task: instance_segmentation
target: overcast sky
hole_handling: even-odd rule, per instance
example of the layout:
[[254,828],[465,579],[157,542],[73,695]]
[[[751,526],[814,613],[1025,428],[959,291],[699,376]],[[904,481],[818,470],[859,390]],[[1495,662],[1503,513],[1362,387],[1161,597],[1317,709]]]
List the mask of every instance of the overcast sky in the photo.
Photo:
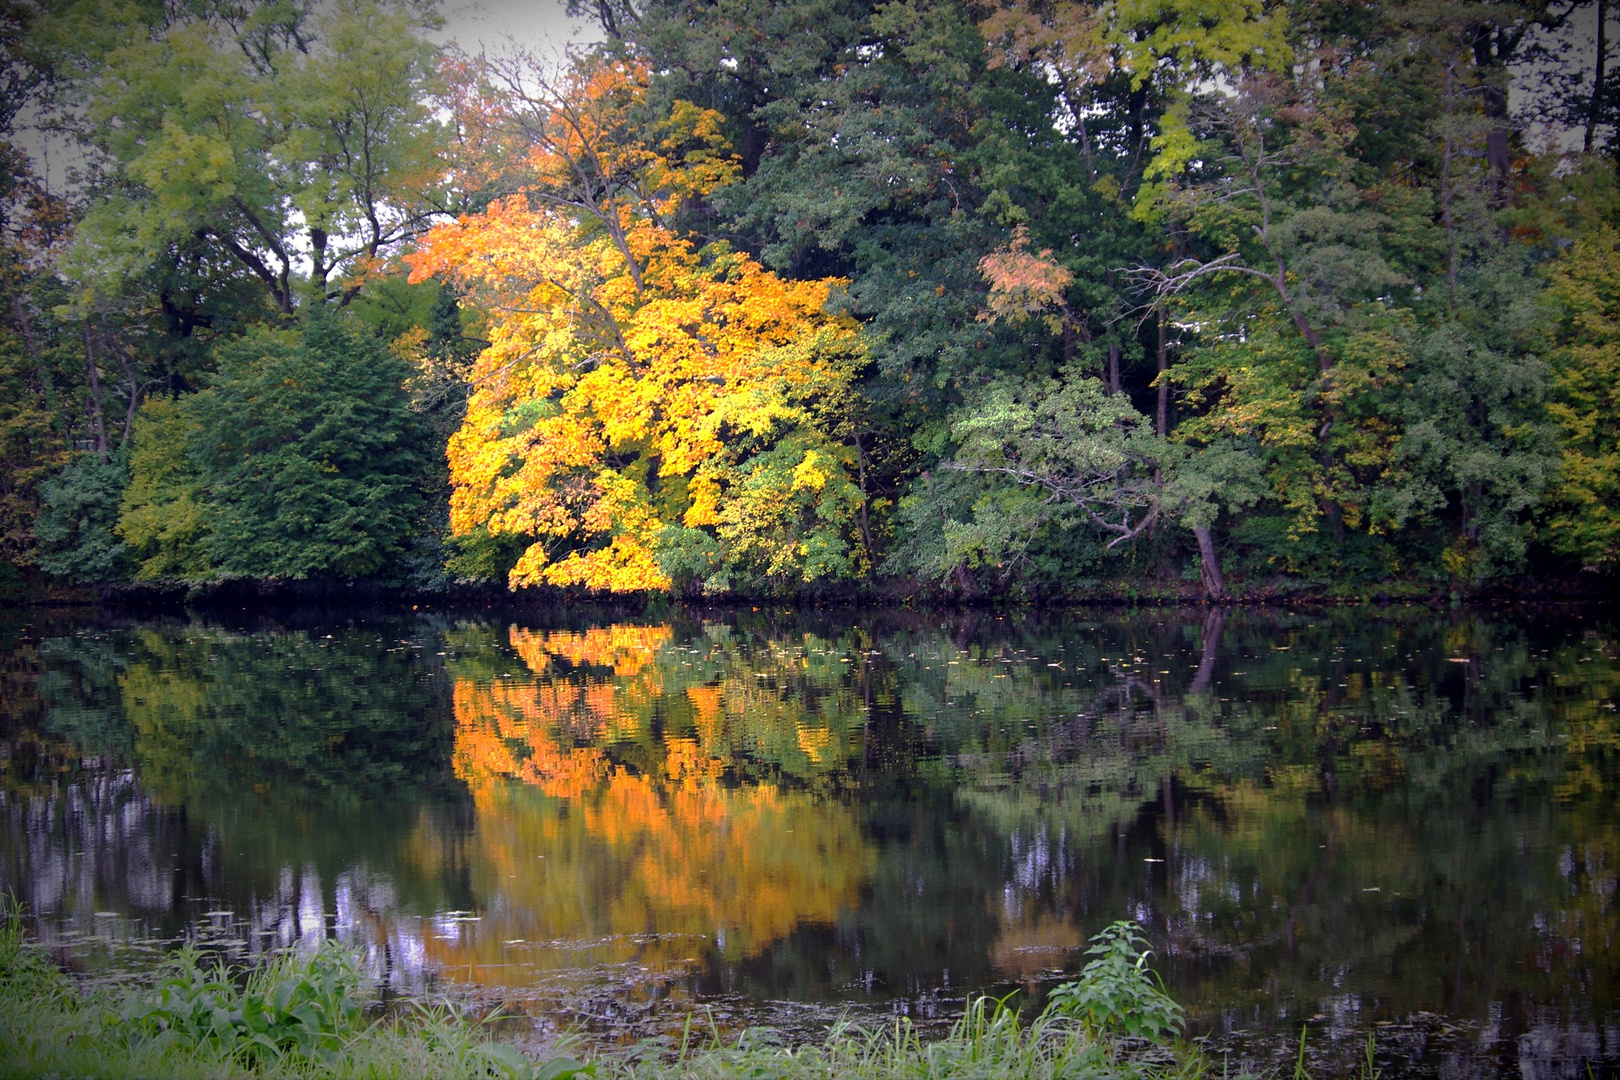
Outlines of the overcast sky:
[[499,52],[515,43],[545,57],[561,51],[570,42],[585,42],[598,40],[602,34],[593,21],[586,19],[569,19],[565,13],[566,0],[445,0],[441,8],[446,24],[439,38],[444,41],[456,41],[466,52],[475,53],[482,48],[492,52]]

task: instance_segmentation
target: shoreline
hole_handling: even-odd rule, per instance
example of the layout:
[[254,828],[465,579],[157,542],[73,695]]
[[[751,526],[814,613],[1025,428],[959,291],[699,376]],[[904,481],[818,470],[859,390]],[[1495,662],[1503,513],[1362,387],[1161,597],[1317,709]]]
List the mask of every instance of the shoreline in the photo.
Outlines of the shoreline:
[[1193,585],[1133,587],[1116,582],[1073,592],[1025,596],[983,593],[969,597],[901,581],[883,587],[802,592],[792,596],[693,596],[653,593],[614,594],[559,588],[510,589],[492,584],[435,589],[372,581],[234,579],[207,583],[169,582],[119,584],[98,589],[37,583],[0,598],[21,608],[105,608],[123,610],[152,610],[319,607],[335,603],[364,606],[509,609],[562,608],[638,615],[663,606],[709,610],[809,610],[876,609],[981,613],[1046,612],[1091,609],[1171,608],[1240,611],[1306,606],[1311,608],[1565,605],[1606,608],[1620,601],[1620,580],[1597,575],[1499,583],[1476,589],[1441,588],[1399,581],[1359,587],[1353,595],[1344,587],[1282,579],[1247,588],[1239,581],[1228,596],[1213,602]]

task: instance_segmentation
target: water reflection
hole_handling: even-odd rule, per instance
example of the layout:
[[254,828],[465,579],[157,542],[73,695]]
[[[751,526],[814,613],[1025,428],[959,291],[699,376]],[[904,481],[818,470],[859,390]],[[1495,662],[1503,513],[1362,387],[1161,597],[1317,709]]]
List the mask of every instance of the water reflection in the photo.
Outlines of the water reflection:
[[1397,1067],[1446,1074],[1583,1075],[1620,1059],[1616,682],[1615,638],[1605,622],[1349,612],[1316,616],[1197,613],[1069,622],[971,616],[951,619],[716,614],[636,620],[554,616],[507,619],[390,614],[224,625],[212,619],[99,620],[46,615],[1,624],[0,884],[27,899],[62,958],[95,973],[138,969],[186,937],[243,954],[335,935],[360,947],[391,991],[489,996],[553,1025],[580,1021],[609,1036],[664,1031],[694,999],[718,1004],[723,1020],[824,1021],[780,1002],[947,1016],[968,990],[1043,989],[1078,965],[1085,937],[1122,913],[1140,919],[1160,949],[1160,967],[1203,1033],[1260,1063],[1290,1053],[1305,1022],[1323,1074],[1346,1070],[1369,1029]]

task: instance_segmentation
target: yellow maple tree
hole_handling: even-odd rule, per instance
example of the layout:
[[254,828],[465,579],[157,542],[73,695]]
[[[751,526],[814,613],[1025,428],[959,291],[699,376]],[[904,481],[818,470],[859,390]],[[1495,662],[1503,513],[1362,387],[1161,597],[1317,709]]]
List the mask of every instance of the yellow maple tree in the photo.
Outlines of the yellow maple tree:
[[788,281],[722,242],[703,242],[674,225],[683,204],[735,179],[738,166],[719,130],[719,114],[679,101],[659,115],[647,99],[647,71],[635,63],[592,59],[551,82],[511,65],[485,72],[508,91],[462,95],[485,104],[479,130],[503,132],[505,178],[516,192],[432,231],[411,258],[413,280],[447,278],[489,315],[489,345],[476,360],[466,421],[449,444],[452,530],[527,537],[531,542],[508,576],[512,587],[542,583],[620,592],[666,589],[678,578],[725,590],[736,574],[781,584],[864,570],[848,537],[860,494],[850,475],[854,455],[837,436],[859,357],[853,320],[827,311],[838,280]]

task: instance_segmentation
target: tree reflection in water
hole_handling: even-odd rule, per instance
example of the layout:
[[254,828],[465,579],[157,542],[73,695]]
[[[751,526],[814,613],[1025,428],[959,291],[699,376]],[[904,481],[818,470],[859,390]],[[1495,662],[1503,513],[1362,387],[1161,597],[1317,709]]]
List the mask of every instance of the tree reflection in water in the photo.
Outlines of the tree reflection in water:
[[0,626],[2,744],[0,880],[40,913],[40,932],[76,965],[115,970],[150,963],[161,944],[191,936],[242,953],[336,935],[369,950],[375,971],[397,991],[487,995],[557,1024],[582,1019],[607,1035],[660,1031],[700,998],[736,1023],[782,1018],[785,1001],[947,1016],[968,990],[1042,989],[1076,966],[1085,936],[1124,912],[1142,920],[1158,947],[1160,968],[1203,1032],[1260,1060],[1289,1052],[1306,1022],[1326,1073],[1349,1062],[1369,1029],[1404,1068],[1557,1076],[1620,1056],[1615,972],[1620,840],[1615,640],[1605,622],[1349,611],[1324,615],[1157,613],[1068,623],[1030,618],[716,614],[636,621],[563,616],[508,622],[392,614],[227,626],[205,619],[103,620],[33,615]]

